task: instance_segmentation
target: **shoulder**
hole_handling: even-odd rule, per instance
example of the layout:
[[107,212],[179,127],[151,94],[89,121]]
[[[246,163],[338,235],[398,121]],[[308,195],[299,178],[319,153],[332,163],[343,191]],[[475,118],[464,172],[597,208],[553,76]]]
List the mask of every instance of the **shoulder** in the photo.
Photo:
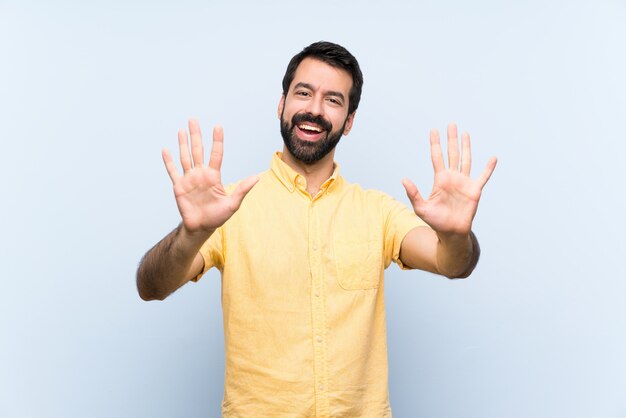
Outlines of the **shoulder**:
[[[265,171],[257,174],[259,178],[258,182],[251,190],[248,195],[252,194],[256,189],[261,188],[268,185],[268,183],[272,181],[273,176],[270,170]],[[224,188],[227,194],[231,194],[237,187],[241,182],[244,179],[231,183],[230,183]]]
[[368,213],[383,219],[385,223],[393,223],[397,222],[410,224],[416,226],[423,225],[423,223],[408,204],[400,201],[385,192],[375,189],[365,189],[358,184],[345,182],[342,187],[342,194],[341,205],[348,209],[351,216],[356,216],[361,213]]
[[369,205],[379,205],[383,206],[391,204],[395,202],[399,204],[399,202],[388,194],[382,191],[374,189],[366,189],[357,183],[350,183],[344,180],[343,179],[342,190],[342,195],[347,198],[353,200],[360,201]]

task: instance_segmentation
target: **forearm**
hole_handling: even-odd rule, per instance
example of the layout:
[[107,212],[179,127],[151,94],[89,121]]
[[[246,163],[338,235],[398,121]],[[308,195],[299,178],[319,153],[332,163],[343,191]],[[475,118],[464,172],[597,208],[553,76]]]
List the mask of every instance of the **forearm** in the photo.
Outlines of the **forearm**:
[[449,278],[466,278],[471,274],[477,264],[480,254],[480,248],[478,242],[474,233],[470,231],[469,235],[448,235],[438,234],[437,253],[436,252],[437,266],[439,273]]
[[202,244],[211,236],[212,232],[190,233],[183,228],[181,224],[146,253],[142,259],[137,271],[137,286],[140,297],[145,300],[162,300],[174,291],[191,279],[194,275],[199,273],[201,266],[197,268],[197,272],[193,271],[194,260]]

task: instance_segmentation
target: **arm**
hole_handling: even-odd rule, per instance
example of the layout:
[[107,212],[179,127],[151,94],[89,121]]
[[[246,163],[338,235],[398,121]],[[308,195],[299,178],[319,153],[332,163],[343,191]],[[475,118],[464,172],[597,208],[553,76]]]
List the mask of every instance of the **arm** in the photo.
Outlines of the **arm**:
[[199,123],[195,120],[189,120],[189,131],[191,138],[191,153],[189,149],[187,131],[181,130],[178,135],[181,163],[183,170],[183,176],[179,173],[168,150],[163,150],[162,156],[168,173],[172,181],[177,205],[182,218],[182,224],[149,250],[141,261],[137,273],[137,286],[140,297],[145,300],[162,299],[199,274],[204,266],[202,258],[198,251],[204,242],[238,210],[244,197],[258,181],[258,177],[252,176],[242,181],[230,196],[226,193],[222,184],[220,171],[223,153],[223,131],[219,126],[213,129],[213,142],[209,164],[205,166],[203,162],[204,154]]
[[448,156],[449,168],[445,167],[438,131],[431,131],[431,157],[435,174],[434,186],[429,198],[424,200],[415,185],[408,178],[402,181],[416,214],[432,228],[419,227],[409,232],[402,242],[400,257],[405,265],[444,275],[450,278],[460,278],[469,276],[478,262],[480,251],[477,239],[471,230],[472,223],[476,213],[482,190],[493,172],[498,161],[493,156],[478,179],[473,180],[469,177],[471,165],[470,138],[466,132],[462,136],[462,153],[459,167],[460,155],[459,151],[456,125],[450,124],[448,128]]
[[145,300],[162,300],[174,291],[198,275],[202,271],[204,264],[202,257],[198,252],[203,243],[209,238],[211,234],[191,234],[185,230],[181,224],[166,236],[144,255],[140,263],[137,273],[137,286],[140,297]]
[[449,278],[466,278],[471,274],[478,262],[480,255],[480,248],[476,237],[472,231],[466,236],[451,237],[452,240],[440,239],[435,231],[427,227],[417,227],[407,233],[401,245],[400,258],[405,265],[445,276]]

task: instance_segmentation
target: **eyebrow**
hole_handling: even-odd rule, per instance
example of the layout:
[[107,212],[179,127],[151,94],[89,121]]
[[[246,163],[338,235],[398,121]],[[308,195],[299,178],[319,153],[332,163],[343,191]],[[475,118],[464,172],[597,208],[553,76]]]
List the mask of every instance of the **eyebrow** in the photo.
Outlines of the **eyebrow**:
[[[314,91],[316,90],[311,84],[303,82],[298,82],[294,87],[294,89],[301,88],[305,88]],[[334,91],[327,91],[326,94],[327,95],[339,97],[342,101],[345,101],[345,97],[342,92]]]

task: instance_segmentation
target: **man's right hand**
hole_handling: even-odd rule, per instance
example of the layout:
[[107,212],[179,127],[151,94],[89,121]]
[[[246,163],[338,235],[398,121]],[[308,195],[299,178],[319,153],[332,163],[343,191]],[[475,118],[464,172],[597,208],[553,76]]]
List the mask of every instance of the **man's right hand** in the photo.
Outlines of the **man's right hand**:
[[183,176],[179,174],[171,155],[167,149],[163,149],[162,154],[167,171],[172,181],[177,205],[182,218],[182,228],[191,235],[209,235],[216,229],[224,224],[239,208],[244,198],[258,180],[258,176],[252,176],[242,180],[229,196],[222,185],[220,172],[223,155],[223,129],[217,125],[213,130],[213,140],[210,158],[208,166],[204,166],[204,151],[199,123],[193,118],[189,122],[189,133],[191,137],[191,153],[189,148],[187,132],[182,128],[178,133],[178,138]]
[[243,199],[259,179],[255,175],[242,181],[229,196],[221,183],[220,171],[223,152],[223,132],[221,127],[214,128],[211,156],[207,167],[203,162],[203,148],[199,123],[195,120],[189,120],[189,131],[191,138],[191,153],[188,144],[188,133],[183,129],[178,134],[183,175],[179,174],[170,153],[164,149],[162,154],[165,165],[173,184],[177,205],[183,220],[182,224],[156,244],[142,259],[137,271],[137,285],[140,296],[145,300],[162,300],[178,288],[202,272],[203,259],[198,251],[215,230],[226,222],[239,208]]

